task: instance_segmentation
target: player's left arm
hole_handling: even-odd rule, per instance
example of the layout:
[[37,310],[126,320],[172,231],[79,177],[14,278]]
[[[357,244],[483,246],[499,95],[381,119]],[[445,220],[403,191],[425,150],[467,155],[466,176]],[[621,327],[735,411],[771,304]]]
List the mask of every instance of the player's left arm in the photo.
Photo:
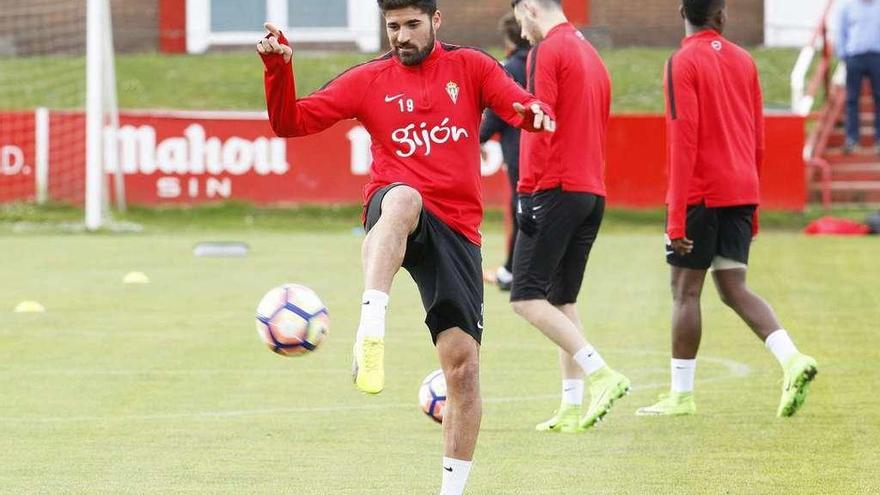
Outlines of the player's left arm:
[[512,126],[531,132],[539,132],[544,131],[551,132],[555,131],[555,116],[550,107],[526,91],[516,83],[503,68],[500,64],[489,56],[480,54],[478,58],[482,75],[482,105],[492,109],[502,119]]
[[[760,178],[764,162],[765,154],[765,123],[763,105],[763,98],[759,75],[755,67],[752,91],[753,95],[755,127],[755,163],[758,177]],[[757,236],[759,231],[759,217],[758,208],[757,206],[753,217],[752,230],[752,237]]]
[[[558,73],[564,61],[561,55],[552,47],[545,44],[535,47],[531,52],[526,67],[527,87],[537,98],[548,106],[552,112],[556,112],[559,93],[559,82]],[[525,151],[522,160],[532,163],[540,163],[545,157],[539,155],[546,152],[546,146],[533,146]],[[536,183],[540,181],[539,170],[532,170],[531,180]],[[550,137],[545,134],[536,138],[546,144]]]
[[698,143],[699,117],[699,105],[694,62],[673,56],[667,64],[664,83],[667,103],[666,112],[669,170],[668,202],[667,207],[667,234],[672,242],[673,248],[681,255],[686,254],[693,249],[693,242],[687,237],[686,221],[688,194],[696,163]]

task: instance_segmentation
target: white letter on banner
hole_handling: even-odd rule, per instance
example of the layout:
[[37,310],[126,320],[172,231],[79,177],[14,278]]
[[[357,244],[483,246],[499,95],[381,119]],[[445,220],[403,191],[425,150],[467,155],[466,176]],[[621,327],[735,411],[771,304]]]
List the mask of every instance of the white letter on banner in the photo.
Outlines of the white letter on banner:
[[205,170],[205,130],[200,124],[192,124],[185,129],[184,133],[187,138],[189,147],[189,173],[196,174],[203,174]]
[[225,171],[233,175],[242,175],[248,172],[251,167],[253,157],[252,142],[236,137],[231,137],[223,144],[222,159]]
[[7,145],[0,148],[0,175],[16,175],[24,170],[24,152],[17,146],[11,145]]
[[287,160],[287,141],[282,138],[270,138],[270,151],[271,157],[270,162],[272,166],[271,172],[279,175],[283,175],[289,171],[289,164]]
[[180,196],[181,192],[180,180],[175,177],[160,177],[156,183],[156,193],[159,198],[176,198]]
[[160,142],[157,148],[157,163],[159,171],[166,174],[181,173],[185,173],[187,166],[187,142],[185,138],[176,137],[178,138],[169,138]]
[[269,142],[267,138],[263,137],[259,137],[253,141],[253,167],[256,174],[262,176],[267,175],[271,172],[269,160]]
[[199,178],[195,177],[190,177],[188,181],[188,193],[190,198],[197,198],[199,195]]
[[210,177],[206,179],[205,192],[206,198],[211,198],[218,197],[226,199],[231,197],[232,191],[232,187],[231,178],[228,177],[220,179],[214,177]]
[[351,144],[351,173],[354,175],[368,175],[372,164],[372,156],[370,151],[371,139],[369,132],[365,130],[363,126],[358,126],[351,129],[346,135]]
[[205,146],[206,166],[208,174],[215,175],[219,175],[223,173],[223,164],[221,160],[221,151],[222,143],[220,139],[215,137],[207,139]]

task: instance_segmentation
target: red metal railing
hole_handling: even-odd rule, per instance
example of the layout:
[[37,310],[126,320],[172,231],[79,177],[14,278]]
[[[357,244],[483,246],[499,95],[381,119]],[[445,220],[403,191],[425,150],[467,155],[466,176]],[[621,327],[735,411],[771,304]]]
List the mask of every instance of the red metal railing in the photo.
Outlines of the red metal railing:
[[[835,0],[828,0],[810,41],[801,51],[791,76],[792,94],[792,111],[817,122],[812,128],[805,143],[803,155],[808,180],[811,180],[816,172],[819,176],[821,199],[824,209],[831,206],[831,170],[829,162],[823,158],[831,133],[843,110],[844,93],[838,83],[839,73],[835,73],[832,86],[832,73],[833,53],[828,31],[828,20]],[[825,102],[823,109],[818,115],[813,113],[813,107],[821,88],[823,91]],[[819,62],[804,92],[806,76],[817,52],[819,53]]]

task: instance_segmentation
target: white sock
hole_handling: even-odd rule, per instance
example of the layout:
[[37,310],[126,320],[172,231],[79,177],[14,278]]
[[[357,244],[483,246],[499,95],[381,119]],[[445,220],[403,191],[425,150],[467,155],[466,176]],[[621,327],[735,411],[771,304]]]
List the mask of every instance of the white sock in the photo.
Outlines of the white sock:
[[689,393],[693,392],[695,375],[696,359],[677,359],[673,358],[671,361],[671,388],[672,392],[684,392]]
[[770,334],[765,341],[766,348],[770,350],[783,367],[790,357],[798,352],[797,348],[787,333],[784,329],[779,329]]
[[441,490],[440,495],[462,495],[471,469],[472,461],[467,461],[450,458],[443,456],[443,470]]
[[575,405],[581,405],[583,401],[584,389],[584,379],[562,379],[562,401],[564,404]]
[[496,271],[496,278],[497,282],[502,283],[511,283],[513,279],[513,274],[509,271],[503,266],[500,266]]
[[573,359],[578,363],[587,375],[589,375],[606,366],[605,362],[598,352],[592,346],[588,345],[573,354]]
[[388,294],[377,290],[370,289],[363,292],[360,324],[357,331],[357,340],[360,341],[365,337],[384,338],[385,328],[385,315],[389,298]]

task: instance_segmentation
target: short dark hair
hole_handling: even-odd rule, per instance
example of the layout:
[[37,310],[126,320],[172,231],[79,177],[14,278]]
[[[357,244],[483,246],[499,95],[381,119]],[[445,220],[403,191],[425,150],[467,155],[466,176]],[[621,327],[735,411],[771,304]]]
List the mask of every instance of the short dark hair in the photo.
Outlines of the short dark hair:
[[499,31],[512,43],[517,47],[529,47],[529,42],[521,37],[521,25],[517,22],[514,13],[510,12],[502,17],[499,23]]
[[437,11],[437,0],[377,0],[378,5],[383,13],[389,10],[393,10],[410,7],[414,7],[431,16]]
[[725,7],[725,0],[682,0],[685,16],[690,23],[695,26],[704,26],[709,24],[711,16],[721,9]]

